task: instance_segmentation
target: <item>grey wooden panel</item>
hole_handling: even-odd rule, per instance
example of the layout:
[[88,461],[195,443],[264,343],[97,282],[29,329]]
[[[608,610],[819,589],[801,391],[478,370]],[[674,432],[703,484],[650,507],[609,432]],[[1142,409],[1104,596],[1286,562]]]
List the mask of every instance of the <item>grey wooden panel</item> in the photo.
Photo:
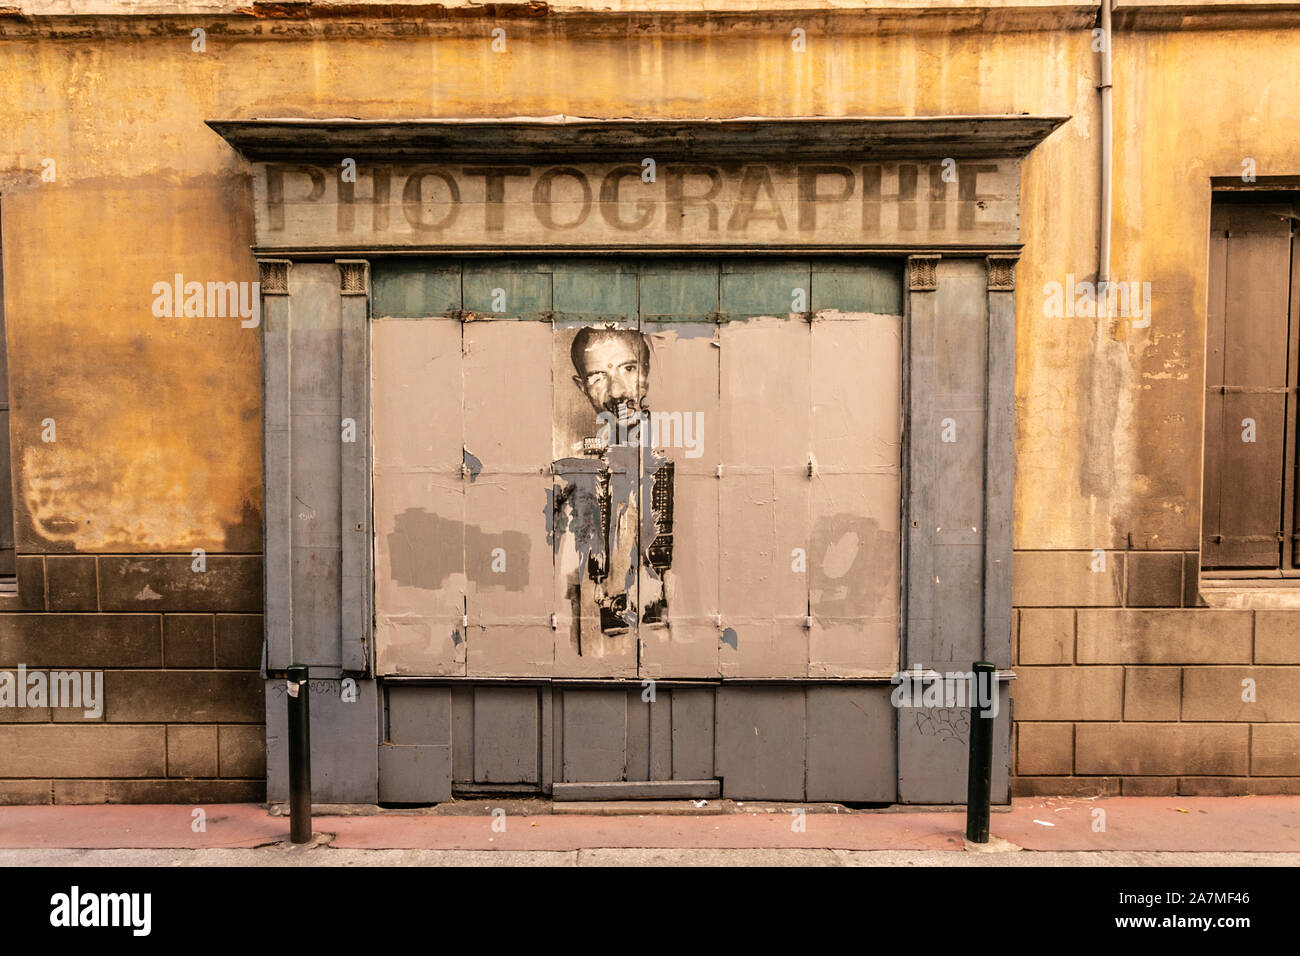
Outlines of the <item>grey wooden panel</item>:
[[717,689],[715,755],[716,775],[722,778],[724,799],[805,800],[805,694],[802,687],[721,686]]
[[969,736],[969,708],[928,708],[906,707],[898,709],[898,802],[906,804],[965,803],[966,795]]
[[[967,796],[969,749],[970,708],[899,708],[899,733],[898,802],[904,804],[964,804]],[[1009,791],[1011,713],[1010,695],[1003,684],[999,711],[994,724],[993,774],[991,796],[994,803],[1007,803]],[[944,665],[935,665],[938,670],[946,669]]]
[[654,800],[679,799],[717,799],[720,795],[720,783],[716,780],[683,780],[679,781],[644,781],[573,783],[556,783],[554,789],[554,798],[556,802],[567,801],[649,799]]
[[806,799],[810,801],[895,802],[897,794],[897,767],[895,745],[895,710],[890,702],[890,687],[851,685],[842,687],[824,686],[807,686],[807,770]]
[[[339,465],[341,480],[341,659],[344,670],[360,672],[369,670],[373,623],[371,565],[373,551],[371,526],[370,397],[368,298],[366,294],[346,294],[341,296],[341,414],[355,423],[354,442],[340,442]],[[349,262],[339,268],[361,269],[364,277],[368,268],[365,262]]]
[[672,780],[714,778],[714,738],[715,692],[713,687],[690,688],[678,687],[671,691]]
[[988,297],[988,373],[986,419],[984,591],[984,613],[983,658],[1002,668],[1010,668],[1012,661],[1011,636],[1013,611],[1011,606],[1015,456],[1014,441],[1015,363],[1015,291],[990,291]]
[[[305,460],[319,459],[329,435],[338,436],[335,422],[318,418],[301,419],[295,416],[292,439],[295,449],[292,470],[297,473],[294,479],[295,531],[292,550],[292,656],[295,662],[317,667],[341,667],[339,635],[341,628],[339,593],[341,589],[341,556],[336,535],[316,534],[302,529],[318,522],[338,528],[339,508],[336,468],[328,472],[323,464],[312,474],[306,474]],[[330,459],[337,460],[336,445],[328,449]]]
[[379,784],[379,801],[383,803],[416,804],[430,804],[450,801],[452,794],[452,758],[450,745],[399,745],[384,743],[379,746],[378,764]]
[[291,331],[289,380],[292,398],[289,434],[293,553],[292,654],[296,662],[316,666],[341,667],[341,554],[340,547],[341,487],[339,467],[339,447],[341,435],[340,390],[342,366],[338,267],[331,263],[297,263],[289,273]]
[[1225,290],[1226,300],[1225,319],[1224,385],[1282,386],[1286,384],[1288,357],[1286,349],[1292,229],[1290,203],[1234,204],[1226,207],[1228,212]]
[[452,689],[448,687],[399,686],[386,687],[388,706],[388,742],[401,745],[452,745]]
[[660,689],[656,692],[655,700],[648,705],[649,720],[650,772],[650,779],[659,781],[672,779],[672,714],[671,691]]
[[620,781],[625,779],[628,699],[626,690],[564,690],[563,734],[564,738],[563,781],[570,782]]
[[551,751],[550,758],[552,787],[558,778],[563,778],[564,731],[563,726],[564,704],[564,694],[562,690],[557,689],[552,686],[548,691],[551,701]]
[[[340,680],[314,678],[309,681],[312,797],[316,803],[376,803],[378,799],[378,754],[381,731],[381,702],[377,681],[357,680],[357,698],[355,702],[342,701]],[[287,703],[283,678],[266,680],[267,785],[269,801],[285,801],[288,796]]]
[[937,276],[934,366],[934,385],[938,394],[953,402],[969,398],[981,405],[985,394],[987,289],[987,265],[982,259],[943,258],[936,265]]
[[974,541],[933,541],[932,546],[934,553],[932,565],[933,577],[929,583],[933,591],[934,613],[930,650],[919,658],[914,654],[909,654],[909,661],[929,662],[956,661],[965,669],[983,656],[983,598],[982,571],[985,557],[982,542],[973,535]]
[[[1222,567],[1278,567],[1280,560],[1280,540],[1286,447],[1284,397],[1279,394],[1251,394],[1229,393],[1223,396],[1223,432],[1221,468],[1224,478],[1220,508],[1220,543],[1212,542],[1209,551],[1213,564]],[[1246,420],[1254,422],[1254,442],[1243,440]]]
[[538,691],[533,687],[476,687],[474,693],[473,743],[475,783],[538,783],[539,716]]
[[474,740],[473,736],[474,716],[474,688],[459,683],[451,688],[452,734],[453,756],[453,774],[455,783],[472,783],[474,778]]
[[933,515],[932,541],[936,544],[975,544],[982,540],[986,416],[982,396],[959,396],[938,392],[935,397],[935,426],[931,429],[936,446],[935,461],[935,505]]
[[627,691],[626,768],[625,779],[631,781],[643,781],[652,779],[650,771],[651,752],[650,735],[651,715],[650,710],[653,705],[641,699],[640,689]]
[[555,747],[555,735],[554,702],[556,695],[553,688],[549,685],[539,689],[540,709],[540,765],[541,788],[544,793],[550,793],[553,787],[556,763],[554,759]]
[[268,646],[267,667],[282,670],[292,663],[291,628],[292,565],[291,560],[291,515],[292,490],[290,475],[289,306],[288,295],[263,293],[261,303],[262,331],[264,461],[263,467],[264,557],[264,629]]

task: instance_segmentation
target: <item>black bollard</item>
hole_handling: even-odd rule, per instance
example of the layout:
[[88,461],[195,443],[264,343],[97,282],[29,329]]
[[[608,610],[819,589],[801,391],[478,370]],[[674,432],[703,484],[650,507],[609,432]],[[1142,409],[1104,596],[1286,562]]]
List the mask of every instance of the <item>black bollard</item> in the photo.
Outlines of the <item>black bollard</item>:
[[982,683],[991,690],[991,696],[999,694],[995,667],[991,662],[974,662],[970,701],[971,705],[966,837],[971,843],[984,844],[989,843],[989,829],[994,716],[982,716],[983,708],[980,704],[978,690]]
[[308,667],[294,664],[287,669],[289,770],[291,840],[295,844],[309,843],[312,838]]

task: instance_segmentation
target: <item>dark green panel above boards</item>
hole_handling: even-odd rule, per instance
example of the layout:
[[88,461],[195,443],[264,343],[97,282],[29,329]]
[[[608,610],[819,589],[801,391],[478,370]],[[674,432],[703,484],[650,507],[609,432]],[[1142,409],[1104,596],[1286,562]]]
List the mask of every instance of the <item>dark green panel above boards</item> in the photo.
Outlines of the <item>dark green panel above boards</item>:
[[372,288],[373,314],[400,318],[445,315],[460,309],[462,300],[461,283],[462,263],[455,260],[401,259],[379,260],[372,264]]
[[747,258],[702,259],[640,258],[381,259],[373,262],[373,315],[411,317],[446,315],[461,309],[475,313],[476,318],[533,319],[552,317],[567,322],[712,321],[829,310],[897,315],[903,313],[902,260],[849,258],[773,259],[752,256]]
[[553,268],[550,262],[528,259],[510,260],[484,259],[464,261],[462,274],[463,308],[478,315],[497,316],[504,318],[540,318],[553,310]]

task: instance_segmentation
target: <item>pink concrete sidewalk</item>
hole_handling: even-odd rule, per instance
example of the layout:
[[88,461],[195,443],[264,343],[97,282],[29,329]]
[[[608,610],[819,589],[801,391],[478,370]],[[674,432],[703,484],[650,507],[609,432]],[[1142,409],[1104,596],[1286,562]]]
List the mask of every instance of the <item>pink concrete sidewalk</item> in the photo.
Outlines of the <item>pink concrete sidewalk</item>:
[[[506,816],[504,830],[494,829],[492,816],[463,816],[386,812],[363,816],[316,816],[314,830],[333,835],[330,846],[349,849],[439,849],[570,850],[594,848],[831,848],[862,850],[961,850],[965,815],[960,811],[806,813],[799,831],[790,812],[743,812],[693,816],[599,816],[535,814]],[[992,814],[992,834],[1028,850],[1231,851],[1300,851],[1300,796],[1260,796],[1224,798],[1029,798],[1015,801],[1010,811]],[[0,807],[0,849],[249,848],[287,840],[289,821],[256,804],[206,805],[206,832],[193,832],[193,807],[182,805],[121,805]]]

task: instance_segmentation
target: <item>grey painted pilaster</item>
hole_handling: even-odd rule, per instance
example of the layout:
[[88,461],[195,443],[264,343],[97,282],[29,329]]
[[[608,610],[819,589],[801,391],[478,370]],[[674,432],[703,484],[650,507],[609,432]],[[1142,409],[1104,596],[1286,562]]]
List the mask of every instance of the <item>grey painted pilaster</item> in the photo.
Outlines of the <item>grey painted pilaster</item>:
[[289,384],[291,405],[289,442],[292,447],[290,462],[292,576],[292,650],[294,663],[310,666],[313,676],[336,675],[341,668],[341,499],[340,448],[342,424],[341,401],[343,370],[339,268],[332,263],[298,262],[291,271],[289,305],[290,339]]
[[341,508],[341,662],[344,672],[370,672],[372,623],[370,453],[370,391],[368,309],[370,288],[368,263],[363,260],[339,260],[342,338],[341,410],[344,420],[351,424],[351,440],[340,442]]
[[930,658],[933,650],[934,595],[931,538],[937,464],[931,432],[936,421],[934,405],[936,300],[938,255],[911,256],[907,263],[908,302],[906,336],[907,393],[906,397],[907,449],[906,553],[903,567],[907,584],[905,598],[906,625],[900,655],[900,668]]
[[266,261],[263,265],[265,431],[264,436],[264,499],[266,503],[266,626],[269,670],[275,671],[294,663],[310,666],[313,677],[369,673],[372,611],[369,431],[368,264],[357,259],[332,263]]
[[263,407],[264,609],[264,631],[267,648],[266,667],[277,670],[289,666],[292,655],[291,631],[292,597],[291,531],[290,432],[288,278],[290,263],[286,260],[259,260],[261,307]]
[[1015,281],[1016,257],[988,257],[988,321],[985,492],[984,627],[984,657],[1000,668],[1009,668],[1011,664],[1012,609],[1011,604],[1013,529],[1015,356]]

